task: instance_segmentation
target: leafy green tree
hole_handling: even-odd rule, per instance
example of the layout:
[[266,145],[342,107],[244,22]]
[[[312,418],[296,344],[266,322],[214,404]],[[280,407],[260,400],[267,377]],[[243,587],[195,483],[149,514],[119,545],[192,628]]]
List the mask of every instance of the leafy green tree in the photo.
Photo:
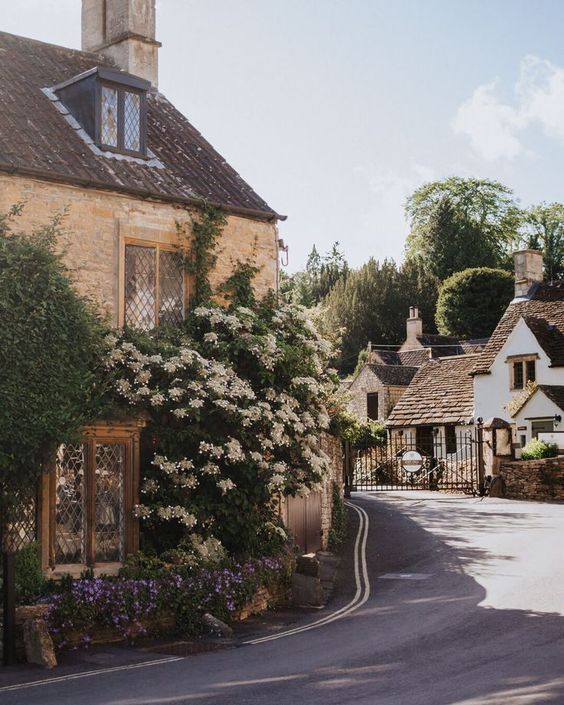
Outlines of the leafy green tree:
[[281,278],[281,285],[280,290],[283,297],[286,301],[299,304],[309,308],[318,304],[329,292],[338,281],[345,278],[348,274],[349,268],[343,253],[339,249],[339,243],[335,242],[330,251],[321,257],[314,245],[308,258],[305,270],[297,272],[291,276],[284,274]]
[[433,294],[426,291],[427,284],[420,270],[414,265],[398,268],[394,261],[385,260],[382,264],[371,258],[367,263],[357,270],[351,271],[346,279],[340,279],[323,302],[323,331],[331,340],[340,335],[340,350],[337,358],[334,362],[341,372],[348,372],[354,369],[360,351],[371,341],[376,344],[399,345],[405,338],[405,321],[410,306],[419,306],[428,330],[432,329],[434,308],[427,303],[433,300]]
[[86,303],[74,290],[61,259],[55,250],[60,224],[59,218],[28,236],[13,230],[14,222],[22,207],[16,207],[7,215],[0,217],[0,367],[0,497],[0,512],[4,526],[14,518],[14,513],[21,509],[20,501],[25,501],[52,456],[57,445],[74,438],[95,407],[95,386],[97,362],[103,345],[104,328]]
[[428,264],[428,272],[439,282],[443,281],[455,272],[471,267],[486,266],[503,261],[499,249],[494,240],[484,234],[479,224],[459,212],[449,196],[445,196],[440,199],[431,212],[428,224],[425,228],[425,252],[424,259]]
[[489,336],[493,331],[512,297],[514,288],[513,276],[507,271],[483,267],[484,268],[471,268],[454,274],[445,281],[440,290],[437,304],[436,323],[440,334],[457,336],[463,338],[481,338]]
[[[408,198],[405,209],[411,228],[406,247],[407,259],[419,260],[426,269],[440,277],[447,271],[453,272],[483,262],[485,257],[489,257],[488,263],[497,266],[508,266],[508,256],[517,240],[520,221],[520,213],[512,191],[498,182],[485,179],[450,177],[445,179],[424,184]],[[440,251],[440,276],[436,271],[435,262]],[[461,251],[451,244],[452,239],[462,247]]]
[[523,211],[522,228],[523,244],[529,248],[542,250],[544,255],[545,278],[551,281],[564,279],[564,205],[557,203],[548,204],[543,203]]

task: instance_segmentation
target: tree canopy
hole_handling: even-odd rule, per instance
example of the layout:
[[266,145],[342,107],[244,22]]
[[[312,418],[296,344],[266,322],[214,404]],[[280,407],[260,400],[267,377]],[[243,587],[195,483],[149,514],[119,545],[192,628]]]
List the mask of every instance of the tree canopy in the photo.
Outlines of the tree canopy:
[[4,523],[10,520],[9,511],[24,494],[30,491],[56,445],[74,437],[92,409],[96,361],[101,350],[104,328],[84,300],[79,297],[73,288],[60,257],[55,251],[59,219],[29,235],[13,231],[14,220],[22,208],[16,207],[7,215],[0,217],[0,367],[0,484],[0,500]]
[[454,274],[445,281],[440,290],[436,310],[436,324],[440,333],[468,339],[488,337],[492,333],[513,296],[514,283],[512,275],[504,270],[482,267],[484,268],[471,268]]
[[522,221],[522,241],[526,248],[543,250],[545,276],[547,280],[552,281],[564,279],[564,205],[557,203],[541,203],[524,211]]
[[283,274],[281,278],[281,293],[288,302],[300,304],[309,308],[318,304],[329,292],[338,281],[346,278],[349,271],[348,265],[343,253],[339,250],[339,243],[335,242],[329,252],[321,256],[314,245],[308,257],[305,270],[289,275]]
[[406,253],[408,259],[420,261],[425,268],[440,278],[469,267],[487,264],[498,266],[508,266],[509,254],[517,241],[520,218],[520,213],[512,191],[498,182],[482,179],[450,177],[445,179],[428,183],[415,190],[406,202],[405,211],[410,223],[411,230],[407,240]]
[[322,329],[333,340],[339,333],[341,338],[340,353],[335,363],[341,371],[348,372],[355,368],[359,351],[369,342],[391,344],[400,344],[405,339],[405,323],[410,306],[418,306],[427,325],[427,330],[433,329],[434,298],[434,287],[429,291],[428,280],[414,264],[398,268],[393,260],[378,261],[371,259],[357,270],[351,271],[346,279],[338,281],[323,302]]

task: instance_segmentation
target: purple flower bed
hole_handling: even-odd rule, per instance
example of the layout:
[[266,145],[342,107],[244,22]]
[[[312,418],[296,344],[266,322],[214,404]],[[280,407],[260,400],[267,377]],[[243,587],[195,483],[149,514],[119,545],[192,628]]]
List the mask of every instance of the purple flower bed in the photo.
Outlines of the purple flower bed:
[[85,645],[91,641],[93,632],[103,629],[113,630],[127,640],[154,632],[150,621],[156,622],[158,616],[174,613],[177,630],[184,634],[195,635],[202,632],[201,616],[208,611],[221,619],[229,620],[233,613],[251,600],[260,587],[281,583],[288,575],[288,565],[280,559],[262,558],[218,568],[188,569],[177,567],[156,578],[105,578],[79,579],[68,582],[62,591],[49,597],[50,608],[46,618],[55,643],[62,649],[70,639],[74,644],[79,638]]

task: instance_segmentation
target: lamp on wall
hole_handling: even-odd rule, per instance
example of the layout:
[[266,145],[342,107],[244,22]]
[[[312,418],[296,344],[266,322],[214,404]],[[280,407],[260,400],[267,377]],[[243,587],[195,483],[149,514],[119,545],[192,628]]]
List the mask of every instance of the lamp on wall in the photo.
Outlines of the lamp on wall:
[[562,416],[558,414],[555,414],[554,417],[554,426],[557,427],[558,425],[562,420]]

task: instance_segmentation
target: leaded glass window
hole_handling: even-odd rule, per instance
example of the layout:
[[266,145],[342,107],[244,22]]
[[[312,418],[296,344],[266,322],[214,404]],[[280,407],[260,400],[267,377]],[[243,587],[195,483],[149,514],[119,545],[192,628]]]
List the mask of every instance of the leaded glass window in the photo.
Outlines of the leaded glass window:
[[104,148],[112,148],[119,152],[141,155],[146,153],[145,138],[146,129],[145,125],[146,97],[144,93],[130,90],[116,84],[106,84],[102,83],[100,91],[100,106],[99,145]]
[[58,451],[56,467],[55,510],[56,535],[55,552],[56,562],[62,564],[85,563],[85,521],[86,517],[85,500],[85,461],[84,446],[80,444],[61,446]]
[[103,85],[101,95],[102,110],[101,123],[101,142],[105,145],[118,147],[118,92],[116,89]]
[[95,475],[95,523],[96,547],[95,558],[96,562],[103,562],[122,561],[124,557],[124,532],[123,509],[124,475],[124,466],[125,446],[121,444],[96,444]]
[[125,323],[129,326],[149,330],[160,324],[179,324],[184,317],[185,281],[183,259],[180,253],[162,248],[158,246],[125,245]]
[[139,463],[139,440],[141,424],[137,421],[123,420],[110,423],[101,422],[84,430],[81,443],[64,445],[58,448],[54,473],[46,475],[44,487],[50,497],[49,544],[49,562],[51,567],[75,565],[95,566],[106,563],[122,562],[127,554],[138,549],[138,527],[134,514],[134,508],[138,501]]
[[124,94],[124,145],[125,149],[133,151],[140,151],[140,95],[127,91]]

